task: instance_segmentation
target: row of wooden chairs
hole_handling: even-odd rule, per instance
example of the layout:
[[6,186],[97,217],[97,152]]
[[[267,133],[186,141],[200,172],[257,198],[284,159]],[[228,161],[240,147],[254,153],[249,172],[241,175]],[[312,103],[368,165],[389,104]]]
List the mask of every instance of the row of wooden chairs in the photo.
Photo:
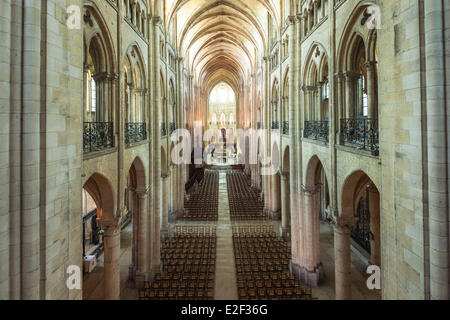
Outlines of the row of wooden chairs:
[[151,282],[145,282],[144,289],[139,292],[139,298],[143,300],[202,300],[214,298],[215,267],[216,259],[216,238],[215,229],[206,230],[202,228],[196,232],[191,229],[186,233],[176,233],[171,237],[164,239],[161,249],[161,257],[162,273],[156,274]]
[[264,205],[256,191],[251,188],[249,178],[241,171],[234,170],[227,173],[227,187],[228,193],[230,214],[231,220],[235,221],[258,220],[266,220],[267,216],[264,212]]
[[186,214],[179,220],[192,221],[218,221],[218,197],[219,177],[217,172],[206,171],[199,188],[190,194],[189,199],[185,203]]
[[273,231],[261,232],[252,232],[245,231],[241,233],[239,230],[233,229],[233,244],[237,276],[239,299],[254,300],[258,299],[267,300],[303,300],[312,299],[311,289],[306,287],[302,287],[299,282],[289,270],[290,250],[288,243],[283,239],[277,236]]

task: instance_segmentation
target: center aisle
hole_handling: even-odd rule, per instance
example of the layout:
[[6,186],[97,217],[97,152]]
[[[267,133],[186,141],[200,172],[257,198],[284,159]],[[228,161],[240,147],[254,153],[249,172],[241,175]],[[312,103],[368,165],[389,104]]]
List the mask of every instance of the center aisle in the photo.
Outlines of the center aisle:
[[229,209],[226,175],[226,170],[219,173],[219,192],[218,215],[218,220],[216,232],[217,236],[216,253],[215,289],[215,300],[237,300],[238,298],[236,274],[234,253],[233,249],[232,230]]

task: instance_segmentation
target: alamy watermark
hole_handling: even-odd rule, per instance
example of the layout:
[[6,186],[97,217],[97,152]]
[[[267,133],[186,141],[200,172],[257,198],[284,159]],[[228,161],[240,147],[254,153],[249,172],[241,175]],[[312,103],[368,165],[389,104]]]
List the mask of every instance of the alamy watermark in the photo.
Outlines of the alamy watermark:
[[368,289],[371,290],[380,290],[381,288],[381,270],[379,266],[375,265],[371,265],[367,267],[366,273],[370,275],[367,280],[366,283]]

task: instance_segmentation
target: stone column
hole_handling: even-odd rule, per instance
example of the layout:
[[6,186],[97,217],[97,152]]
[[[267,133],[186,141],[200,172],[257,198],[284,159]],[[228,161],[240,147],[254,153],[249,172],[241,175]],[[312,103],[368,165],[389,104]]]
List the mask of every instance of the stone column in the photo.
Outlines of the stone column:
[[140,273],[146,273],[146,260],[147,262],[146,253],[146,242],[147,244],[146,237],[147,232],[146,223],[146,214],[148,210],[147,202],[148,198],[147,192],[138,192],[138,214],[137,237],[137,268]]
[[318,206],[317,205],[320,188],[316,187],[312,189],[308,189],[304,188],[303,195],[304,193],[305,225],[305,243],[306,247],[305,258],[305,279],[307,283],[317,287],[319,280],[321,271],[320,254],[320,223]]
[[322,94],[324,82],[320,82],[317,87],[317,98],[318,114],[317,112],[318,117],[317,119],[321,121],[324,117],[323,102]]
[[104,233],[104,300],[120,300],[120,228],[117,226],[107,226]]
[[281,199],[280,192],[280,178],[278,172],[274,175],[270,176],[271,186],[271,205],[270,210],[271,210],[270,214],[272,219],[277,220],[280,218],[280,197]]
[[354,82],[355,76],[353,72],[346,72],[345,75],[345,89],[346,95],[345,114],[345,118],[349,119],[350,118],[354,118],[355,116],[355,104],[354,93],[355,89],[354,86],[355,86]]
[[370,243],[371,247],[371,251],[370,264],[374,265],[381,266],[380,236],[380,195],[377,189],[373,185],[369,189],[369,201],[370,223],[371,240]]
[[427,147],[421,151],[427,154],[426,170],[428,174],[428,186],[425,190],[427,194],[424,201],[424,240],[425,256],[429,255],[429,266],[427,260],[424,272],[425,278],[425,298],[440,300],[449,299],[450,293],[450,264],[449,213],[448,180],[449,170],[448,166],[449,158],[448,153],[449,145],[448,136],[449,132],[448,103],[448,65],[449,60],[448,53],[449,33],[448,29],[449,11],[448,1],[424,1],[423,6],[424,32],[424,52],[426,63],[426,96],[427,102],[422,102],[422,109],[428,116],[421,119],[427,122],[426,133],[422,131],[422,137],[426,136],[426,142],[421,145]]
[[163,174],[161,177],[161,182],[163,190],[162,191],[162,202],[161,207],[162,207],[161,228],[161,237],[164,238],[168,235],[168,231],[169,227],[168,222],[168,210],[169,212],[168,203],[169,183],[168,174]]
[[351,268],[350,234],[351,228],[346,225],[336,224],[334,227],[334,235],[335,257],[335,280],[336,300],[350,300],[352,297]]
[[285,238],[289,236],[290,232],[290,178],[288,173],[283,173],[281,176],[281,200],[282,204],[281,209],[281,235]]
[[[341,133],[342,128],[340,123],[342,118],[345,118],[344,104],[343,83],[343,74],[341,73],[337,73],[335,79],[336,77],[336,82],[337,90],[336,88],[337,96],[337,111],[336,109],[337,114],[336,117],[338,129],[339,139],[337,142],[341,144],[343,143],[343,137]],[[333,112],[333,109],[330,104],[330,112]],[[332,125],[331,116],[330,118],[330,126]]]

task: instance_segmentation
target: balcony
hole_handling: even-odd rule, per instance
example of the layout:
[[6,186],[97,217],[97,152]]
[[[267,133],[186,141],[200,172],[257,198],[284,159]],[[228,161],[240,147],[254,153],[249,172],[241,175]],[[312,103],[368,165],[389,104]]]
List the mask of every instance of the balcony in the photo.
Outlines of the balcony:
[[282,130],[282,134],[285,135],[289,135],[289,121],[283,121]]
[[257,129],[261,129],[261,122],[258,121],[257,124]]
[[328,143],[329,139],[329,124],[328,120],[322,120],[320,121],[306,121],[304,122],[304,126],[303,137],[309,139],[323,141]]
[[277,121],[272,121],[272,127],[271,125],[272,130],[277,130],[281,127],[279,127],[279,122]]
[[378,123],[378,119],[362,118],[356,119],[352,118],[350,119],[341,119],[340,126],[341,144],[347,145],[361,150],[365,150],[370,151],[373,156],[379,156],[379,140]]
[[127,146],[129,146],[136,143],[147,140],[147,128],[146,123],[126,123],[125,126],[125,142]]
[[114,147],[114,139],[113,122],[83,122],[83,151],[85,154],[103,150]]

